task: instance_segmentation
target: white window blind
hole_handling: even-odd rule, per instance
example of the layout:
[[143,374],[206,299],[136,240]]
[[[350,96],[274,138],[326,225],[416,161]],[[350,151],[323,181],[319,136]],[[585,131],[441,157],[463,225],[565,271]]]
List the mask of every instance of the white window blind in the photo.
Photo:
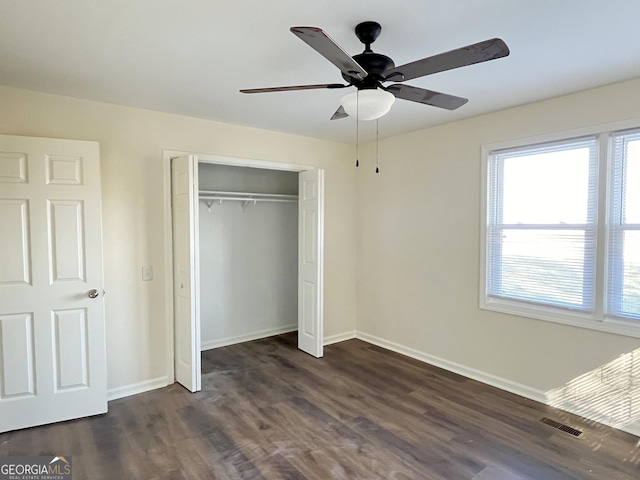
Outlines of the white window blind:
[[607,313],[627,318],[640,319],[640,130],[618,133],[611,136],[613,163],[610,193],[608,272]]
[[487,248],[486,295],[491,297],[575,310],[590,311],[594,310],[597,219],[597,145],[596,136],[493,152],[489,158],[488,171]]

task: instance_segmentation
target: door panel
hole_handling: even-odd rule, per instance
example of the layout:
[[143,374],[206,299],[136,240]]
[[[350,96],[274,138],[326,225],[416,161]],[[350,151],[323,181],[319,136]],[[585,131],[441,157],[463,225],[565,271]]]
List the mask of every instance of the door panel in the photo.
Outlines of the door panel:
[[82,174],[82,167],[83,161],[82,157],[73,156],[47,155],[47,184],[72,185],[82,185],[83,181]]
[[0,183],[27,183],[27,155],[23,153],[18,153],[0,152]]
[[85,248],[83,219],[84,219],[83,205],[81,201],[53,200],[49,202],[49,216],[48,220],[49,228],[49,250],[51,283],[70,281],[85,281],[85,276],[84,260],[86,255]]
[[6,228],[0,236],[0,277],[0,287],[4,284],[31,284],[31,259],[29,247],[29,220],[28,201],[24,199],[11,200],[3,199],[0,202],[0,226],[11,225],[12,229]]
[[303,293],[302,291],[303,298],[302,303],[304,306],[304,318],[309,319],[303,323],[303,332],[306,336],[315,337],[316,333],[316,316],[315,314],[317,302],[316,297],[316,284],[312,282],[303,281]]
[[323,250],[324,228],[324,171],[319,169],[299,173],[299,272],[298,293],[299,297],[298,332],[298,348],[318,358],[323,356]]
[[[0,347],[0,431],[6,431],[106,412],[106,363],[103,293],[99,145],[93,142],[8,136],[0,136]],[[94,288],[98,293],[98,298],[88,298],[88,292]]]
[[89,386],[88,372],[89,368],[87,341],[87,317],[85,309],[53,311],[53,327],[55,334],[55,343],[54,358],[56,385],[56,391],[74,388],[85,388]]
[[175,371],[176,381],[192,392],[201,390],[201,372],[199,294],[198,215],[197,160],[196,156],[185,156],[172,159],[171,165],[172,173],[172,211],[174,262],[174,315]]
[[2,370],[2,388],[0,392],[0,399],[16,398],[22,396],[30,396],[35,394],[35,382],[33,338],[33,317],[31,313],[12,314],[0,316],[0,323],[2,354],[1,360]]

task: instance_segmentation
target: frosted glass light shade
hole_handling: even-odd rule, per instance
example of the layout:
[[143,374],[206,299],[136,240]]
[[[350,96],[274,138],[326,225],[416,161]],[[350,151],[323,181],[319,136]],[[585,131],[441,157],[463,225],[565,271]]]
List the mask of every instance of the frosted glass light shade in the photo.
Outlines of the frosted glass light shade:
[[387,91],[376,89],[364,89],[357,92],[350,93],[341,98],[341,103],[345,111],[348,115],[365,121],[377,119],[388,113],[395,100],[395,96]]

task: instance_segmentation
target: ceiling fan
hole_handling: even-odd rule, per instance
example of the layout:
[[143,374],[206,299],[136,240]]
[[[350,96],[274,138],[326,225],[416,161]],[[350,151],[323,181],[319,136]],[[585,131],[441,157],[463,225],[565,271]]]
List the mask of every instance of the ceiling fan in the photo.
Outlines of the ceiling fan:
[[[346,95],[342,98],[341,105],[330,120],[344,118],[350,115],[355,116],[360,120],[371,120],[379,118],[388,112],[396,98],[402,99],[450,110],[454,110],[467,103],[468,99],[399,83],[439,72],[509,56],[509,48],[502,39],[494,38],[398,66],[388,56],[373,52],[371,46],[380,34],[382,28],[378,22],[366,21],[355,26],[355,34],[365,46],[363,53],[351,56],[319,27],[291,27],[290,31],[296,35],[338,68],[347,84],[335,83],[248,89],[239,90],[243,93],[259,93],[317,89],[336,89],[354,86],[358,91]],[[388,86],[382,85],[387,82],[395,82]]]

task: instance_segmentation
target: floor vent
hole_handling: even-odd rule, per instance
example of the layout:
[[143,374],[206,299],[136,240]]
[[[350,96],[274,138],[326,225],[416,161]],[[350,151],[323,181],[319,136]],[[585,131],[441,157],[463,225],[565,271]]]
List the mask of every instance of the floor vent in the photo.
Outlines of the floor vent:
[[579,430],[573,428],[567,425],[557,422],[546,417],[542,417],[539,421],[552,427],[567,433],[576,437],[579,437],[583,432]]

